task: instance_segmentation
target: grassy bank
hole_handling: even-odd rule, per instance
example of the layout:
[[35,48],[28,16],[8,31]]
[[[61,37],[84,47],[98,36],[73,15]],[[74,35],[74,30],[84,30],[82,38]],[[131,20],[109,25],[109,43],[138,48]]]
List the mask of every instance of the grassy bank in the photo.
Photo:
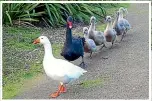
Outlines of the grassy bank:
[[[26,28],[20,27],[4,27],[3,30],[3,98],[11,98],[13,97],[20,92],[25,80],[30,79],[42,72],[42,60],[43,52],[42,54],[43,47],[39,45],[36,45],[32,44],[33,40],[39,36],[40,36],[41,29]],[[59,44],[54,43],[52,46],[53,46],[53,52],[56,57],[58,57],[61,49],[61,45]]]
[[[46,29],[36,28],[15,27],[17,26],[12,27],[4,26],[3,29],[3,99],[10,99],[21,93],[22,89],[22,88],[27,80],[32,80],[37,76],[43,74],[43,72],[42,61],[44,52],[43,51],[43,47],[40,45],[33,45],[32,43],[34,39],[38,37],[44,32],[44,36],[46,34],[47,36],[47,32],[51,32],[53,29],[46,31]],[[54,40],[52,41],[53,45],[53,53],[55,57],[60,57],[61,47],[62,49],[63,44],[58,44],[60,43],[54,41]],[[125,7],[129,7],[129,4],[119,4],[118,6],[110,8],[107,9],[107,14],[109,15],[113,15],[116,10],[121,6]],[[97,28],[97,30],[104,31],[106,24],[102,24],[98,23]],[[86,80],[84,83],[85,87],[87,85],[88,87],[88,83]],[[79,33],[83,30],[81,28],[81,31],[79,30],[76,32],[82,35],[82,33]],[[63,30],[66,28],[61,28],[62,30],[61,34],[65,33]],[[92,81],[98,84],[99,81],[98,80],[96,81]],[[53,35],[54,36],[57,34],[49,34],[49,36]]]

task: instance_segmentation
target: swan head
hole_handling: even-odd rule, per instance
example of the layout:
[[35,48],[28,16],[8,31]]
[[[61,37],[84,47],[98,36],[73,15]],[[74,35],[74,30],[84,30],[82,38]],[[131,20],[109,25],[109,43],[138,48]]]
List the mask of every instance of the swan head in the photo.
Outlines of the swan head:
[[95,23],[96,21],[96,19],[93,15],[90,19],[90,23]]
[[86,27],[84,27],[83,30],[84,35],[87,35],[88,33],[88,28]]
[[40,37],[34,40],[33,44],[40,44],[38,43],[43,44],[49,44],[47,43],[51,44],[50,43],[49,39],[45,36],[40,36]]
[[106,19],[107,22],[112,22],[112,20],[111,16],[107,16]]
[[70,28],[72,28],[72,24],[73,20],[72,16],[69,16],[67,19],[67,24],[68,28],[72,29]]

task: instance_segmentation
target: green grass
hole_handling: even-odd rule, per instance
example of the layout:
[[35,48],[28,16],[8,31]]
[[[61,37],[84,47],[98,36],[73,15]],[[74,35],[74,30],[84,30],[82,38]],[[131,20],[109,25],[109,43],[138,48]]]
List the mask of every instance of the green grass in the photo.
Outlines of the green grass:
[[43,73],[41,72],[42,70],[42,66],[43,65],[39,64],[36,63],[32,65],[30,69],[31,70],[25,71],[21,71],[20,69],[20,72],[15,73],[11,75],[14,79],[15,80],[10,80],[9,82],[9,78],[5,78],[3,77],[4,80],[7,80],[7,84],[3,87],[3,99],[10,99],[14,97],[18,94],[21,93],[21,92],[23,88],[24,82],[27,80],[31,80],[40,73]]
[[3,88],[3,99],[9,99],[15,96],[16,96],[16,93],[17,95],[20,91],[20,87],[23,85],[20,83],[16,84],[18,83],[11,84],[13,83],[11,83],[9,84],[4,87]]
[[62,56],[60,55],[63,45],[62,44],[58,44],[56,43],[52,45],[53,51],[53,55],[57,58]]
[[100,31],[104,32],[105,28],[106,28],[107,24],[98,24],[96,27],[97,30]]
[[7,40],[10,40],[6,42],[4,40],[4,44],[11,46],[8,48],[15,48],[23,50],[31,50],[35,48],[36,48],[35,45],[32,44],[33,40],[39,36],[40,36],[40,30],[36,29],[29,28],[17,27],[7,27],[7,30],[6,28],[2,29],[5,30],[7,35],[5,36],[7,36]]
[[[24,52],[27,52],[32,51],[37,48],[41,49],[41,50],[43,49],[42,45],[34,45],[32,44],[33,40],[40,36],[40,32],[42,32],[38,29],[29,28],[15,27],[4,27],[3,32],[3,36],[4,40],[3,41],[3,73],[4,73],[3,78],[3,83],[5,83],[3,86],[3,99],[10,99],[14,97],[20,93],[22,91],[24,83],[26,80],[30,80],[32,79],[39,74],[42,73],[43,69],[42,65],[43,53],[34,53],[39,57],[38,60],[34,59],[32,61],[28,61],[24,60],[25,55]],[[53,49],[53,53],[55,57],[59,57],[62,46],[63,45],[59,44],[56,43],[52,45]],[[25,62],[30,65],[30,68],[28,70],[24,69],[24,64]],[[7,72],[5,73],[9,72],[10,73],[6,75],[4,72]],[[18,54],[23,53],[21,56]]]
[[93,80],[87,80],[83,82],[82,87],[87,88],[89,88],[98,86],[102,86],[103,85],[103,81],[102,78],[97,78]]
[[[12,77],[16,77],[14,79],[16,80],[12,81],[13,80],[9,81],[9,79],[3,77],[5,81],[6,80],[7,80],[7,84],[3,87],[3,99],[10,99],[14,97],[21,92],[23,88],[22,88],[24,84],[25,81],[28,80],[32,80],[33,78],[34,77],[41,73],[42,73],[43,69],[42,64],[42,62],[40,62],[36,63],[36,60],[34,64],[34,61],[33,64],[30,69],[31,70],[26,71],[26,72],[22,70],[19,72],[12,74]],[[62,46],[63,45],[55,44],[54,44],[52,45],[53,49],[53,53],[55,57],[60,57],[60,54],[59,54],[61,50]]]
[[113,7],[107,8],[106,7],[107,13],[107,15],[111,15],[115,14],[115,12],[119,10],[120,7],[128,8],[130,5],[129,3],[121,3],[119,4],[115,7],[111,6]]

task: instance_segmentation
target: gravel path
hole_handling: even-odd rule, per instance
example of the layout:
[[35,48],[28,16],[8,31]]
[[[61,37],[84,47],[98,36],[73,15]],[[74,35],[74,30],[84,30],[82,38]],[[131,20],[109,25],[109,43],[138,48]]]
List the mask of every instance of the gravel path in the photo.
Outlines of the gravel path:
[[[115,44],[113,49],[104,49],[100,52],[96,53],[93,54],[93,58],[92,59],[88,58],[89,54],[85,54],[85,60],[88,67],[86,70],[89,72],[84,75],[85,76],[80,77],[80,79],[70,83],[67,87],[67,93],[62,94],[56,99],[148,99],[149,85],[148,87],[149,81],[149,70],[148,72],[149,64],[149,55],[148,38],[149,34],[148,29],[148,11],[148,4],[131,4],[130,8],[128,8],[129,13],[127,17],[127,18],[130,22],[133,28],[129,31],[124,39],[124,41],[119,44]],[[20,93],[20,95],[16,96],[15,99],[49,99],[49,94],[57,90],[58,82],[54,81],[49,78],[44,74],[45,75],[40,76],[36,78],[31,82],[27,82],[23,93]],[[102,81],[100,82],[94,86],[88,86],[76,85],[79,83],[87,81],[91,81],[92,80]],[[75,61],[74,64],[79,64],[81,60],[80,58],[79,60]],[[103,59],[103,57],[109,58],[107,59]]]

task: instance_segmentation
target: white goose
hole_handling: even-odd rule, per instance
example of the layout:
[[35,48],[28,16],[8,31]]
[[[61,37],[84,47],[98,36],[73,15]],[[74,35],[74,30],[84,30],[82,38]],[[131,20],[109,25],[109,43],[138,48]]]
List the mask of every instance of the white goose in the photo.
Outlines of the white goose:
[[78,78],[82,75],[84,74],[82,73],[88,72],[83,69],[65,60],[60,59],[56,59],[53,55],[52,53],[52,49],[51,44],[49,40],[46,36],[41,36],[37,39],[33,41],[35,42],[32,43],[36,44],[40,43],[43,44],[45,53],[44,55],[43,64],[44,69],[47,75],[48,76],[52,78],[54,80],[56,80],[60,82],[60,83],[59,87],[57,91],[50,95],[51,97],[56,98],[61,93],[66,92],[65,84],[66,84],[73,80]]

